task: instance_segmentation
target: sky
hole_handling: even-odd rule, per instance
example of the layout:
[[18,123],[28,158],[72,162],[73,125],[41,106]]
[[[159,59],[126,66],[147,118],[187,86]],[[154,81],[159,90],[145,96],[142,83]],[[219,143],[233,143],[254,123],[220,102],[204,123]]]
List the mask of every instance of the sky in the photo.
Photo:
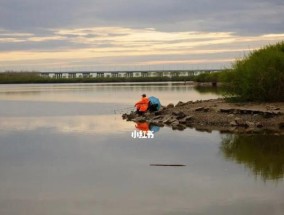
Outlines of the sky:
[[49,71],[112,71],[151,70],[200,69],[220,69],[230,67],[235,59],[239,59],[255,49],[284,40],[284,0],[278,0],[150,0],[28,0],[0,0],[0,71],[13,70],[20,71],[24,70]]

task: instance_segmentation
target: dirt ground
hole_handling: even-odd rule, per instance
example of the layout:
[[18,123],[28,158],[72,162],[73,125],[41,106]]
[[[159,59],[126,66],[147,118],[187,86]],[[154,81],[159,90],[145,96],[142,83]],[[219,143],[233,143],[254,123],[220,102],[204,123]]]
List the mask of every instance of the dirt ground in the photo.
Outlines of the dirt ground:
[[280,135],[284,135],[284,102],[272,103],[230,103],[223,99],[213,99],[211,100],[179,102],[175,105],[173,104],[169,104],[156,112],[147,112],[141,116],[133,112],[129,114],[123,114],[122,117],[128,121],[143,122],[160,126],[165,126],[172,127],[173,130],[183,130],[189,127],[197,130],[210,132],[214,130],[217,130],[221,132],[240,133],[267,133]]
[[203,101],[189,102],[184,103],[180,102],[173,107],[169,106],[163,110],[164,114],[172,114],[180,111],[193,118],[191,126],[201,130],[217,130],[235,132],[270,132],[284,134],[284,102],[272,103],[232,103],[226,102],[223,98]]

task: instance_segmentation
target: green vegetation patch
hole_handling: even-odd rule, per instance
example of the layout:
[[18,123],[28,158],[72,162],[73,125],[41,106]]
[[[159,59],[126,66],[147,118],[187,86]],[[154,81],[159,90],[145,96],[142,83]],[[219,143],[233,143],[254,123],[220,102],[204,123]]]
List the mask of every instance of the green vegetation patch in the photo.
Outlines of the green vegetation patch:
[[232,70],[228,74],[231,80],[227,80],[231,83],[230,93],[235,94],[240,100],[247,101],[284,101],[284,41],[275,45],[269,45],[259,50],[252,52],[240,60],[237,60],[233,65]]

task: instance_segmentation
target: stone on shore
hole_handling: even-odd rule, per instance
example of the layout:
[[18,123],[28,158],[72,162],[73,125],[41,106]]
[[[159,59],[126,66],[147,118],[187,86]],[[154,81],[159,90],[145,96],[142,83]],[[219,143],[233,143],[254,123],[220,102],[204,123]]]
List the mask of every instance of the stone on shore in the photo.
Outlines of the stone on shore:
[[171,104],[168,104],[166,108],[168,109],[169,108],[174,108],[174,104],[170,103]]
[[185,103],[180,101],[176,104],[175,108],[176,107],[177,107],[185,105]]

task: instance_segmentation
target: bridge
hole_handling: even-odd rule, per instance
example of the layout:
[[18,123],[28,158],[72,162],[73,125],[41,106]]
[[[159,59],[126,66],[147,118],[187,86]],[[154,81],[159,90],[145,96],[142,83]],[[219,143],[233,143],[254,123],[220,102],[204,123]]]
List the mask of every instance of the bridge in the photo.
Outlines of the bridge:
[[195,76],[204,73],[211,73],[215,72],[222,71],[221,69],[206,69],[202,70],[164,70],[142,71],[75,71],[53,72],[41,72],[40,75],[42,77],[59,78],[57,79],[64,78],[114,78],[125,77],[129,78],[138,77],[184,77]]

